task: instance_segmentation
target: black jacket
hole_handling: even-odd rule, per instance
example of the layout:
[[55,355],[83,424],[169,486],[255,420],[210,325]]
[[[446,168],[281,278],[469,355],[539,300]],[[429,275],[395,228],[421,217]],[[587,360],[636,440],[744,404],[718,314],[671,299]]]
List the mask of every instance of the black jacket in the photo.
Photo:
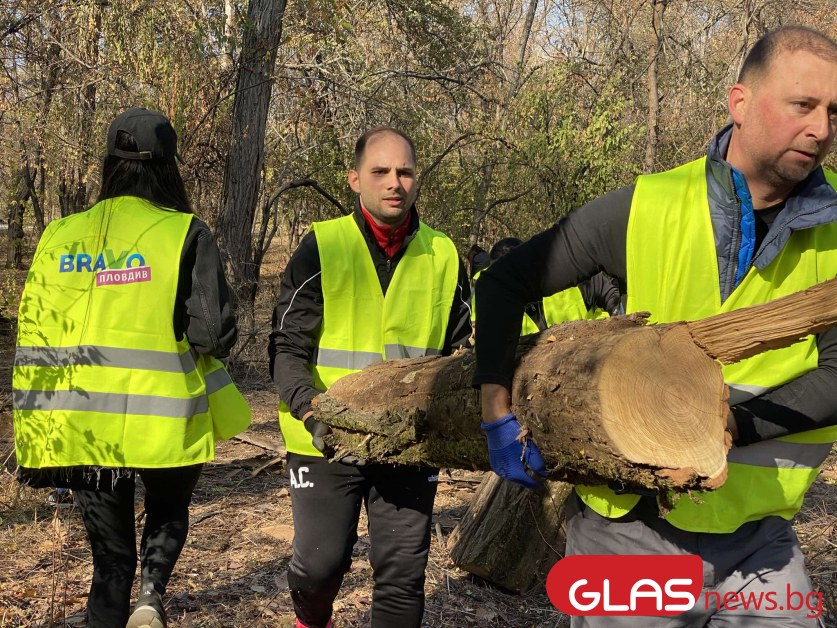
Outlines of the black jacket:
[[[271,375],[278,388],[281,398],[288,406],[293,416],[300,419],[310,409],[312,399],[321,392],[315,388],[308,366],[312,361],[319,337],[323,314],[323,300],[320,276],[321,270],[316,235],[311,232],[304,237],[288,263],[282,279],[278,303],[274,311],[268,348]],[[357,204],[353,216],[365,240],[385,296],[397,266],[408,244],[418,232],[419,218],[415,207],[410,210],[408,234],[400,250],[389,260],[375,239]],[[448,354],[454,349],[465,345],[471,335],[470,289],[464,266],[460,259],[457,286],[448,322],[443,353]]]
[[219,357],[227,357],[237,339],[237,329],[234,311],[218,248],[209,227],[201,220],[194,217],[187,232],[182,251],[173,320],[175,335],[179,340],[185,334],[193,348],[199,353]]
[[[599,273],[593,277],[579,284],[579,287],[587,312],[599,309],[611,315],[623,314],[620,294],[615,282],[602,273]],[[542,332],[552,324],[546,318],[543,300],[527,303],[525,307],[525,313]]]

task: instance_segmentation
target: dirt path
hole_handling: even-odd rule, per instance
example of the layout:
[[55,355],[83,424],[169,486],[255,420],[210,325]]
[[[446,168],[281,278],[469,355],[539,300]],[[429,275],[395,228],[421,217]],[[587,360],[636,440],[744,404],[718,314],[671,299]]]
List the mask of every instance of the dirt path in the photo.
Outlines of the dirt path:
[[[237,439],[219,444],[217,460],[206,467],[193,500],[190,536],[169,586],[167,606],[171,627],[291,627],[293,619],[286,577],[293,534],[288,482],[280,454]],[[20,489],[11,475],[14,467],[10,409],[10,368],[13,352],[13,337],[0,331],[0,460],[6,461],[0,479],[0,627],[84,626],[83,610],[91,573],[90,553],[78,512],[71,508],[55,510],[44,503],[48,490]],[[543,592],[513,597],[479,583],[452,566],[443,543],[469,503],[481,475],[459,471],[442,473],[435,509],[431,552],[427,575],[427,603],[424,626],[438,628],[451,626],[566,627],[569,621],[552,607]],[[825,626],[837,628],[835,592],[837,588],[837,460],[834,456],[811,492],[796,527],[803,544],[811,573],[829,608]],[[369,541],[363,519],[351,571],[346,577],[336,608],[335,621],[341,627],[368,627],[372,587],[368,556]],[[250,440],[282,447],[275,415],[277,396],[263,383],[246,394],[254,410],[254,423],[245,434]],[[141,501],[136,508],[141,522]]]
[[[169,585],[167,607],[170,628],[293,626],[293,614],[286,583],[293,530],[287,478],[281,455],[235,438],[219,444],[216,462],[207,465],[193,499],[190,536]],[[21,489],[13,479],[13,448],[10,406],[10,368],[14,345],[11,335],[0,336],[0,452],[5,467],[0,478],[0,627],[84,626],[83,610],[92,571],[90,553],[80,517],[75,508],[55,509],[44,503],[49,490]],[[443,543],[471,499],[481,474],[456,471],[442,474],[435,508],[431,554],[427,574],[427,604],[424,625],[434,627],[471,625],[488,626],[567,626],[567,621],[551,606],[544,593],[522,597],[507,595],[474,582],[451,564]],[[372,591],[371,570],[367,557],[369,542],[363,518],[351,571],[346,576],[334,617],[340,627],[368,626]],[[270,389],[247,392],[255,420],[243,437],[282,448],[275,412],[279,399]],[[137,512],[141,522],[142,506],[138,495]]]

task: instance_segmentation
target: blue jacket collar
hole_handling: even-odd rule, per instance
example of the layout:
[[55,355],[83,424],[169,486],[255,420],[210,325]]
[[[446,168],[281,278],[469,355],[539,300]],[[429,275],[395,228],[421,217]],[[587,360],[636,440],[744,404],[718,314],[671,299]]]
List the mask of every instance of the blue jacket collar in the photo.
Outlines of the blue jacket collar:
[[[800,230],[837,222],[837,193],[826,181],[822,167],[819,167],[796,187],[786,202],[784,209],[780,212],[752,261],[757,268],[764,269],[783,248],[793,231]],[[740,212],[742,201],[747,202],[736,191],[734,169],[725,159],[732,131],[732,123],[720,130],[711,140],[707,155],[707,180],[709,191],[710,210],[713,215],[713,225],[715,225],[715,216],[719,209],[725,214],[730,208],[736,208]]]

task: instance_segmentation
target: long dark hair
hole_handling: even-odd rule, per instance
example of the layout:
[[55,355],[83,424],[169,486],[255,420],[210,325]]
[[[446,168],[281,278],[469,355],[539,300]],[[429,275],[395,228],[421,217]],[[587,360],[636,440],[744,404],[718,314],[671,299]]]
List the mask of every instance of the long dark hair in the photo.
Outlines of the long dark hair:
[[[134,196],[142,198],[162,207],[169,208],[185,213],[193,213],[177,164],[174,158],[163,161],[154,159],[150,160],[134,160],[108,155],[104,160],[102,172],[102,183],[98,201],[123,196]],[[138,148],[133,136],[123,131],[119,131],[116,140],[116,148],[127,151],[136,152]]]

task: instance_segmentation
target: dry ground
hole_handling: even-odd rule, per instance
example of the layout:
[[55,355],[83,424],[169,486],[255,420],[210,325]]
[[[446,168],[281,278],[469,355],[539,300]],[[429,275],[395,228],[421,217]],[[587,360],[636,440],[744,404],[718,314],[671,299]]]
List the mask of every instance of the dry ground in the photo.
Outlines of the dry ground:
[[[256,321],[236,357],[236,375],[254,409],[254,423],[242,437],[219,444],[217,460],[206,468],[193,499],[191,534],[169,586],[167,609],[172,627],[291,627],[293,618],[286,578],[293,533],[287,476],[279,453],[281,442],[275,414],[278,401],[266,375],[265,345],[270,316],[270,305],[279,284],[275,272],[265,278]],[[55,510],[44,503],[49,491],[20,488],[13,479],[14,464],[10,404],[10,368],[13,352],[13,331],[0,323],[0,484],[0,627],[84,626],[85,597],[91,577],[90,553],[78,511],[73,508]],[[565,627],[569,621],[552,607],[542,589],[525,596],[508,595],[474,580],[451,564],[444,543],[472,497],[481,475],[462,471],[442,472],[434,516],[434,530],[427,576],[427,604],[424,625],[428,627],[466,626]],[[837,628],[837,457],[833,456],[809,495],[796,525],[816,584],[827,600],[826,627]],[[335,622],[341,627],[368,627],[371,596],[371,570],[367,557],[369,542],[363,521],[355,557],[336,606]],[[2,283],[22,283],[23,274],[1,269]],[[142,505],[138,494],[137,521],[142,524]],[[284,260],[274,258],[270,268],[281,268]]]

